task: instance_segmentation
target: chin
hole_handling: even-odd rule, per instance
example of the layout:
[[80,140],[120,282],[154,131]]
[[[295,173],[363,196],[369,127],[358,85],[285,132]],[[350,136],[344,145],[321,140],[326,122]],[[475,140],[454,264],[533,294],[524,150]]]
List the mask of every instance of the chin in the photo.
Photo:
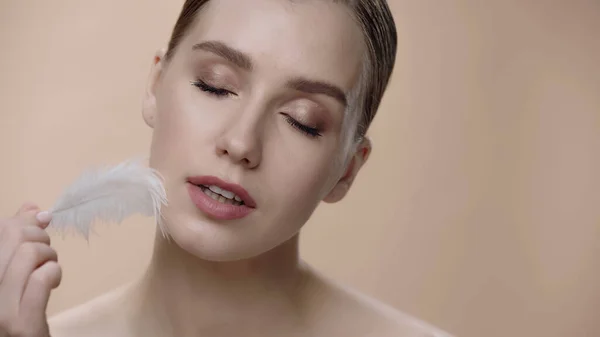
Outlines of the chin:
[[[187,184],[177,186],[171,185],[167,190],[169,202],[161,211],[163,216],[162,231],[171,238],[167,239],[189,254],[202,260],[216,262],[230,262],[254,258],[263,254],[287,242],[302,227],[297,222],[289,219],[276,219],[258,210],[238,219],[214,219],[197,207],[190,197]],[[288,226],[279,226],[285,222]]]
[[165,210],[165,217],[164,228],[171,241],[188,253],[202,260],[217,262],[230,262],[253,258],[266,252],[280,244],[283,240],[269,240],[249,219],[234,221],[227,223],[218,223],[195,214],[189,215],[183,212],[177,212]]

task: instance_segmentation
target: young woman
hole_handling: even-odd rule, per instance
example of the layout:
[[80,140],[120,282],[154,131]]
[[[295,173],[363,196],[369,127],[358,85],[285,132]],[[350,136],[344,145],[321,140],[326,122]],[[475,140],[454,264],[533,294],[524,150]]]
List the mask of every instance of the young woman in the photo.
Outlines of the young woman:
[[394,66],[397,34],[386,0],[335,1],[331,0],[187,0],[166,49],[156,52],[143,103],[143,120],[153,130],[150,165],[162,173],[170,204],[163,209],[165,221],[157,230],[153,256],[146,272],[136,281],[46,321],[45,309],[50,291],[60,283],[60,269],[44,229],[49,220],[35,205],[25,204],[15,217],[0,222],[0,336],[64,337],[277,336],[442,336],[439,330],[400,313],[390,307],[324,278],[298,257],[299,231],[321,201],[336,202],[344,197],[372,149],[365,134],[377,110]]

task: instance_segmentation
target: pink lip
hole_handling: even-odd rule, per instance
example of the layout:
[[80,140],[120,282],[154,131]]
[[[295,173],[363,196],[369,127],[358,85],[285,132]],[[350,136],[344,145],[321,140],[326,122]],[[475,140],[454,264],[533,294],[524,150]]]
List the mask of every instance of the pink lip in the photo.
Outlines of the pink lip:
[[[239,219],[248,215],[256,208],[256,203],[245,189],[239,185],[228,183],[214,176],[200,176],[198,177],[191,177],[187,179],[187,183],[188,192],[192,201],[201,211],[214,218],[225,220]],[[202,185],[207,186],[214,185],[234,193],[241,198],[244,204],[240,206],[236,205],[226,204],[216,201],[204,193],[198,185]]]

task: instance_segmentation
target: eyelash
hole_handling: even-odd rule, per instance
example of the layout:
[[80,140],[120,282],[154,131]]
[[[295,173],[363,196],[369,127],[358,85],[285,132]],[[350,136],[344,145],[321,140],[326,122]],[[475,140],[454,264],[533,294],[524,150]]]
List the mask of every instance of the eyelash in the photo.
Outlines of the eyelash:
[[317,128],[315,128],[309,127],[299,122],[288,115],[284,114],[283,114],[287,122],[296,129],[310,137],[314,138],[322,136],[322,135]]
[[[210,85],[203,81],[199,79],[191,83],[195,86],[204,92],[219,97],[224,97],[237,94],[222,88],[218,88]],[[297,121],[287,114],[283,114],[287,122],[294,128],[310,137],[314,138],[322,136],[322,135],[317,128],[309,127]]]
[[195,80],[192,84],[197,87],[201,90],[215,96],[222,97],[233,95],[237,95],[236,94],[228,90],[221,88],[214,87],[199,79]]

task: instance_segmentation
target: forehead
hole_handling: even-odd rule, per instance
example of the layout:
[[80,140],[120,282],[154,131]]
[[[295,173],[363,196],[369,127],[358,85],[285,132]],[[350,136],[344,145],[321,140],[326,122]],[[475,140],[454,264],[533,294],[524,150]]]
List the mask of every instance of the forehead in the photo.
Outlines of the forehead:
[[212,0],[202,9],[184,40],[180,49],[190,50],[193,44],[208,40],[218,40],[249,55],[252,59],[258,72],[275,73],[280,76],[300,76],[331,82],[351,91],[359,76],[365,51],[362,33],[348,6],[328,0],[307,0],[301,1],[279,0]]

